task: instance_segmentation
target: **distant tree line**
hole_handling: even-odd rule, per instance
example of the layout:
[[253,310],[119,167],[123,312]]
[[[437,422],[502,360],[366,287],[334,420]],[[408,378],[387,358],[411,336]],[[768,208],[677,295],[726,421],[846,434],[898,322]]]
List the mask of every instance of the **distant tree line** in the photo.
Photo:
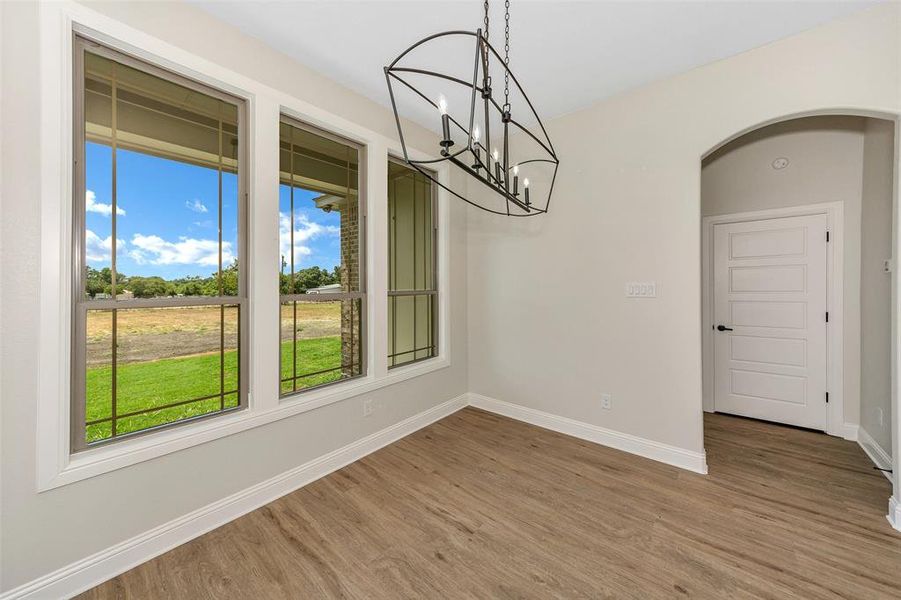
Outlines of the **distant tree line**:
[[331,272],[318,266],[314,266],[295,271],[293,289],[290,275],[283,272],[280,275],[280,294],[303,293],[310,289],[332,284],[340,283],[341,279],[341,270],[340,266],[335,266]]
[[[117,292],[129,291],[137,298],[153,298],[175,296],[233,296],[238,294],[238,264],[235,260],[230,266],[223,268],[221,281],[222,292],[217,272],[207,277],[191,276],[169,280],[158,276],[130,276],[117,271],[116,278]],[[280,272],[280,290],[281,294],[304,293],[309,289],[340,282],[340,267],[336,266],[332,271],[315,266],[295,271],[293,286],[290,275]],[[95,269],[88,266],[86,281],[86,293],[92,298],[102,295],[112,295],[112,273],[110,268]]]

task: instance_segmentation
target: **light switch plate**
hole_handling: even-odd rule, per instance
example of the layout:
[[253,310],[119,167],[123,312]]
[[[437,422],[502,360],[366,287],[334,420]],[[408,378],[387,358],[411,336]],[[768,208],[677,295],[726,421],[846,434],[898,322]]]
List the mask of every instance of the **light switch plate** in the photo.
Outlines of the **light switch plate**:
[[626,297],[635,298],[656,298],[656,282],[628,282],[626,285]]

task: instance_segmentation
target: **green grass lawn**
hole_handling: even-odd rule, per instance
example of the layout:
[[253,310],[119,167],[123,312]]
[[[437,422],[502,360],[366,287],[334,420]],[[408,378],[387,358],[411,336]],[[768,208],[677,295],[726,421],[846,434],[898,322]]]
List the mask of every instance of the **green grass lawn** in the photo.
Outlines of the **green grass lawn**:
[[[154,407],[216,394],[214,398],[117,419],[117,431],[118,435],[217,411],[221,408],[220,389],[220,355],[216,353],[125,364],[117,368],[117,414],[121,415]],[[341,337],[323,337],[311,339],[298,340],[297,374],[317,372],[341,365]],[[112,373],[109,366],[88,368],[86,375],[86,422],[110,417]],[[237,351],[227,351],[224,356],[224,391],[233,393],[225,395],[224,404],[226,408],[238,406],[237,386],[238,360]],[[339,370],[312,376],[298,378],[296,386],[298,390],[341,379],[343,373]],[[281,355],[281,379],[292,377],[294,356],[292,342],[282,342]],[[87,426],[86,434],[88,443],[111,437],[111,425],[108,421]],[[288,393],[295,389],[292,380],[281,384],[282,393]]]

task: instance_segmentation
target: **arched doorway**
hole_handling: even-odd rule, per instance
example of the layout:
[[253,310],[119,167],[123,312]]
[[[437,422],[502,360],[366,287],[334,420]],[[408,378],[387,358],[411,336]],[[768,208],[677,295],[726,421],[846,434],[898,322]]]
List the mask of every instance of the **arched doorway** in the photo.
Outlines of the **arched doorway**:
[[704,410],[708,413],[727,413],[815,429],[859,442],[878,468],[894,471],[891,513],[897,513],[898,434],[897,385],[898,280],[892,260],[897,256],[898,202],[896,137],[897,116],[891,113],[841,110],[791,115],[745,129],[715,145],[701,160],[702,262],[702,335]]

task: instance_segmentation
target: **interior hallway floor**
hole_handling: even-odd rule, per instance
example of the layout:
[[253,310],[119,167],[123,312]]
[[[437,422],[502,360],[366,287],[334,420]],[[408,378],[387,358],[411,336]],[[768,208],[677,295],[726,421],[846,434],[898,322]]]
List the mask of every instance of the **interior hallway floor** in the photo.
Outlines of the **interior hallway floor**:
[[893,531],[885,517],[891,487],[856,444],[822,434],[721,415],[705,415],[708,477],[696,474],[475,409],[469,407],[274,502],[88,591],[81,598],[473,598],[898,598],[901,592],[901,532]]

